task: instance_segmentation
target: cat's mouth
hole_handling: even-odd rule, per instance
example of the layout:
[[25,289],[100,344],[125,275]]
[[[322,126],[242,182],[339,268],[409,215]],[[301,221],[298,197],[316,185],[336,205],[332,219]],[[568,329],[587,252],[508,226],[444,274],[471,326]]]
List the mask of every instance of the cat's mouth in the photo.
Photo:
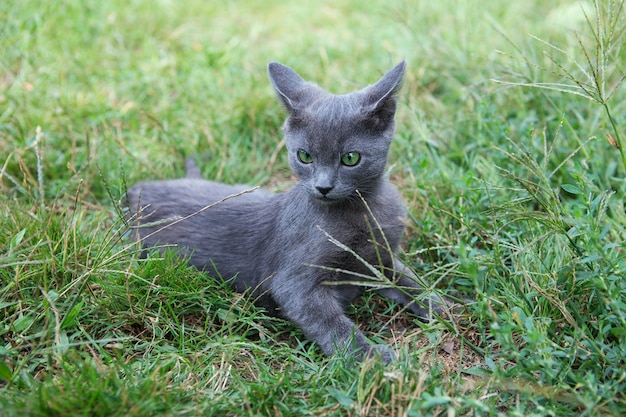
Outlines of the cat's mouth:
[[341,200],[342,199],[332,196],[326,195],[319,193],[321,194],[315,194],[313,195],[316,200],[321,202],[325,204],[331,204]]
[[325,205],[331,205],[339,203],[346,200],[346,196],[328,195],[315,194],[314,197],[315,199]]
[[323,202],[324,203],[331,203],[336,201],[337,200],[333,198],[326,195],[316,195],[315,198],[319,201]]

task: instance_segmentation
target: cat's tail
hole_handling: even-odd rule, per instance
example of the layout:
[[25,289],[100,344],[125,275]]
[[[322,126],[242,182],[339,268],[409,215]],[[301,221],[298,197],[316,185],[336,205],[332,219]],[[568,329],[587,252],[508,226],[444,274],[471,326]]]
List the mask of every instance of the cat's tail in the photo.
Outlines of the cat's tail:
[[194,158],[193,157],[189,157],[184,160],[186,161],[185,162],[186,178],[198,179],[202,179],[202,176],[200,170],[197,165]]

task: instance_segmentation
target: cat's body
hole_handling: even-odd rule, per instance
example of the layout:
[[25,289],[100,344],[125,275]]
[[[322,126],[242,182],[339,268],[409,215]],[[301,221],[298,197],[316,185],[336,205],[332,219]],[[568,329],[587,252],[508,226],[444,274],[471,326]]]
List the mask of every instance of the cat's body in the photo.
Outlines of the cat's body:
[[[335,96],[310,83],[306,83],[290,68],[274,63],[269,66],[270,79],[290,114],[284,128],[290,164],[301,180],[288,192],[275,195],[261,189],[246,193],[247,186],[231,186],[195,178],[140,183],[128,190],[128,204],[139,225],[137,230],[144,246],[175,245],[181,254],[189,257],[192,265],[228,280],[237,291],[250,291],[257,304],[290,320],[300,327],[308,338],[317,342],[327,355],[339,350],[360,355],[376,350],[387,363],[395,356],[386,346],[370,344],[344,312],[345,307],[362,293],[364,286],[347,284],[374,275],[365,262],[376,267],[400,286],[418,291],[414,278],[393,254],[399,245],[404,227],[405,210],[397,190],[384,176],[387,153],[394,129],[395,97],[404,69],[404,62],[398,65],[374,85],[349,95]],[[406,305],[417,315],[424,316],[427,312],[415,304],[405,290],[384,287],[380,293]],[[198,177],[197,170],[190,166],[187,177]]]

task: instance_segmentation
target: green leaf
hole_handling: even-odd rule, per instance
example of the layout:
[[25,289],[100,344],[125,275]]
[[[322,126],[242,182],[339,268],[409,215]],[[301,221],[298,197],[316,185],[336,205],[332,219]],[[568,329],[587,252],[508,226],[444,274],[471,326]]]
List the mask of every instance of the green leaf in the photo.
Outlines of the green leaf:
[[13,323],[13,327],[18,333],[23,331],[30,327],[34,321],[33,317],[26,315],[28,316],[22,316],[16,319]]
[[426,391],[423,395],[425,402],[421,403],[421,407],[428,409],[437,406],[445,405],[451,402],[452,398],[446,395],[432,395]]
[[0,361],[0,379],[1,379],[8,382],[12,379],[13,374],[11,370],[8,365],[4,362]]
[[354,400],[350,397],[344,392],[333,388],[327,388],[327,392],[334,398],[343,406],[347,408],[353,408],[354,406]]
[[572,184],[562,184],[561,187],[563,190],[571,194],[577,195],[581,195],[583,193],[581,189],[577,186]]
[[81,301],[78,303],[66,314],[61,323],[61,329],[66,329],[74,325],[76,321],[76,318],[81,311],[83,306],[84,306],[84,301]]
[[26,229],[23,229],[20,231],[11,239],[9,247],[11,251],[12,250],[17,247],[21,243],[26,232]]
[[486,377],[491,376],[492,372],[489,370],[479,366],[475,366],[463,370],[462,373],[466,374],[471,375]]

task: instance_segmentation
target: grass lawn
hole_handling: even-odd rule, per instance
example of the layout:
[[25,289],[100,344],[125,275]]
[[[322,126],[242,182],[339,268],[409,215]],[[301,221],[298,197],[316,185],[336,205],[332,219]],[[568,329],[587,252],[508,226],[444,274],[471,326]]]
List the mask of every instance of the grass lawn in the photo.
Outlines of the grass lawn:
[[[0,416],[173,416],[177,415],[450,416],[626,416],[626,131],[626,93],[625,4],[615,0],[441,1],[377,0],[294,1],[276,0],[125,0],[3,0],[0,11]],[[267,316],[245,298],[173,256],[139,257],[122,217],[121,201],[128,186],[140,180],[182,177],[184,157],[200,154],[205,178],[285,190],[293,183],[279,129],[285,116],[265,74],[268,61],[281,61],[331,91],[343,94],[373,82],[403,58],[408,65],[397,116],[397,133],[391,150],[389,172],[411,211],[402,257],[432,288],[450,298],[471,300],[461,316],[423,324],[392,303],[367,293],[349,312],[367,334],[394,347],[400,359],[386,367],[373,359],[357,366],[338,357],[326,357],[290,323]]]

